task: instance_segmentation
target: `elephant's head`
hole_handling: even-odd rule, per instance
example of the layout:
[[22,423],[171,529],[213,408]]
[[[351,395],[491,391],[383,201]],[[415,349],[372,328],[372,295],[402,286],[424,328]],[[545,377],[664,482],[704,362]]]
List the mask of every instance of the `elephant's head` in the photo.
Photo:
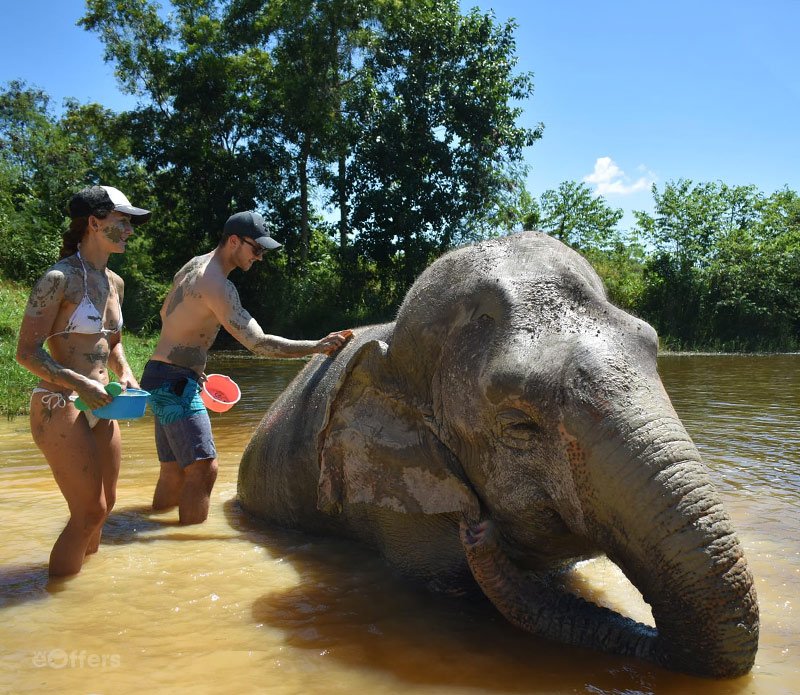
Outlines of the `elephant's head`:
[[[581,256],[547,236],[531,231],[452,252],[431,266],[415,283],[400,310],[391,342],[369,341],[351,359],[330,402],[325,425],[319,436],[320,466],[319,507],[331,512],[350,504],[374,505],[400,512],[459,515],[464,553],[479,584],[508,619],[538,634],[568,642],[652,659],[669,668],[697,674],[729,677],[745,673],[752,667],[758,642],[758,611],[753,583],[740,546],[699,455],[674,410],[656,371],[657,336],[650,326],[609,304],[599,278]],[[657,629],[646,627],[569,595],[554,582],[554,570],[573,560],[603,552],[618,564],[651,606]]]

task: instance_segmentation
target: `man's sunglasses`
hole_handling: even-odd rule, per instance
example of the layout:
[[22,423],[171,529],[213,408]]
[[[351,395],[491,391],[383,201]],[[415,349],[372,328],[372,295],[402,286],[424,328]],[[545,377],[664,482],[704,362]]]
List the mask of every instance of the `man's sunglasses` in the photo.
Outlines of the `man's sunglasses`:
[[251,241],[244,237],[239,237],[241,241],[245,243],[253,249],[254,255],[258,258],[262,257],[264,250],[261,246]]

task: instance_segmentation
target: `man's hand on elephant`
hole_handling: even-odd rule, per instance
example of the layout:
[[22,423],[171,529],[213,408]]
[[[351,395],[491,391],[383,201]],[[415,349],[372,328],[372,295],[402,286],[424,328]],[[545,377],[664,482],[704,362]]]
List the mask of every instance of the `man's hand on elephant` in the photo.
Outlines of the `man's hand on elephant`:
[[331,333],[319,341],[317,345],[318,351],[327,355],[331,356],[341,349],[353,336],[353,331],[350,329]]

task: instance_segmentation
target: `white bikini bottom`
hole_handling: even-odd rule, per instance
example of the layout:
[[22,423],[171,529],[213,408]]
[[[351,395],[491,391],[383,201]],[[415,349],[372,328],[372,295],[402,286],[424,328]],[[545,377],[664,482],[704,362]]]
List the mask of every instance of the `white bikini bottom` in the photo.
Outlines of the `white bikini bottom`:
[[[37,387],[32,390],[31,405],[34,394],[40,393],[44,394],[41,399],[42,404],[51,411],[57,408],[62,408],[66,406],[67,402],[74,402],[77,398],[77,394],[73,393],[66,398],[62,393],[53,391],[41,387]],[[90,411],[82,411],[91,429],[101,420]]]

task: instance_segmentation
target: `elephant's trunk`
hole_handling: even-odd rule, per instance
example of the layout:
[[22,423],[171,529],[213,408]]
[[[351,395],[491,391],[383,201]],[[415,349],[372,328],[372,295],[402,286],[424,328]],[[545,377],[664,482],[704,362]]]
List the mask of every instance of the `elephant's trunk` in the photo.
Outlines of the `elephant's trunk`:
[[510,622],[522,629],[548,639],[623,655],[653,660],[657,634],[653,628],[634,621],[606,608],[598,606],[565,591],[547,577],[522,573],[510,561],[502,549],[492,522],[485,520],[473,526],[462,520],[460,531],[461,539],[471,571],[485,594]]
[[698,675],[735,677],[751,670],[758,645],[758,612],[754,584],[741,548],[697,450],[668,402],[668,413],[664,417],[652,419],[652,408],[642,408],[639,423],[628,420],[628,432],[620,443],[621,423],[608,416],[595,423],[594,437],[583,437],[582,454],[574,464],[576,475],[589,477],[585,490],[603,490],[603,494],[581,500],[585,527],[590,535],[623,570],[651,606],[658,633],[652,656],[665,667]]

